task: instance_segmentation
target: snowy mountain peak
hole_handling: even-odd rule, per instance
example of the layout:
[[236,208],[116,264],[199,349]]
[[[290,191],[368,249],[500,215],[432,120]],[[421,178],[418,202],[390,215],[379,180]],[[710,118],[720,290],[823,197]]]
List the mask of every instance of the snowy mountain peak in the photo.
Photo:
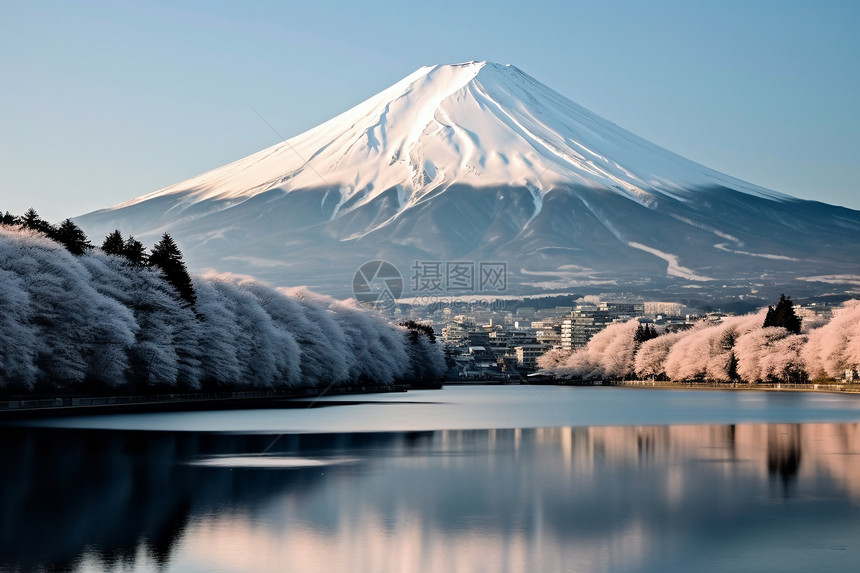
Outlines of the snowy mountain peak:
[[321,291],[344,295],[360,262],[383,259],[408,270],[415,261],[506,261],[513,283],[533,289],[571,288],[584,284],[605,284],[623,277],[636,282],[667,278],[701,284],[734,277],[791,276],[801,260],[821,276],[846,275],[858,259],[856,233],[860,232],[860,214],[801,201],[724,175],[650,143],[582,107],[513,66],[474,61],[459,64],[422,67],[385,90],[315,128],[245,158],[154,193],[77,219],[92,236],[103,236],[116,228],[146,239],[170,230],[183,245],[192,267],[251,274],[278,284],[304,283]]
[[478,186],[519,185],[534,189],[536,200],[558,183],[610,189],[644,203],[652,202],[656,194],[677,194],[695,186],[727,184],[753,194],[776,198],[777,194],[728,177],[687,160],[650,143],[579,106],[513,66],[474,61],[460,64],[424,66],[394,85],[318,127],[248,157],[160,191],[120,205],[124,207],[161,196],[182,194],[184,207],[208,199],[226,200],[227,204],[275,189],[290,192],[297,189],[324,187],[338,189],[341,203],[360,202],[396,187],[406,208],[432,191],[440,191],[454,183]]

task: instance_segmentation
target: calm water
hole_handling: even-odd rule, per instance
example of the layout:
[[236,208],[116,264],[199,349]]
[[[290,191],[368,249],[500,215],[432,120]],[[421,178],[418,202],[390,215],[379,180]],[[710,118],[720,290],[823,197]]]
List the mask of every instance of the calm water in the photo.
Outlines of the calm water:
[[360,403],[345,404],[341,396],[305,410],[288,410],[89,417],[0,429],[0,570],[143,571],[371,571],[375,572],[726,571],[856,571],[860,558],[860,401],[855,396],[539,387],[450,387],[443,390],[359,397]]

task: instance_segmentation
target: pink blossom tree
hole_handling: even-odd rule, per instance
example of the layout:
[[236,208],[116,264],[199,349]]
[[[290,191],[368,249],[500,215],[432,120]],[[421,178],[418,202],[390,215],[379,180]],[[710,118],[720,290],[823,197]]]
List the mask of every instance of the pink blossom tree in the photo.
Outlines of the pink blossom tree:
[[665,363],[668,355],[674,345],[690,333],[684,331],[678,332],[664,333],[656,338],[645,342],[641,345],[636,355],[634,363],[635,374],[641,378],[658,378],[666,376],[666,368]]
[[807,371],[812,378],[823,377],[839,378],[843,376],[846,370],[857,370],[860,366],[860,300],[848,300],[841,307],[835,310],[830,321],[822,327],[810,331],[808,341],[802,352],[802,357]]
[[798,382],[806,379],[800,352],[806,340],[805,336],[792,334],[784,327],[765,327],[748,331],[738,338],[735,348],[735,352],[738,362],[737,371],[739,376],[747,382],[766,381],[787,381]]

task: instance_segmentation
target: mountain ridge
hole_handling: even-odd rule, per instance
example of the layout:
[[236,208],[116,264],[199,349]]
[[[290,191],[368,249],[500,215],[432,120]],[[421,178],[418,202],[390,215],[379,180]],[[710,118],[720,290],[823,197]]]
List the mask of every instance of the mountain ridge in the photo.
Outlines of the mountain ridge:
[[[790,278],[793,263],[811,260],[822,275],[850,273],[857,258],[844,248],[858,243],[849,237],[860,230],[860,212],[825,208],[719,173],[647,141],[583,108],[514,67],[484,62],[423,67],[383,91],[317,127],[261,151],[162,190],[77,218],[85,229],[106,233],[117,227],[145,237],[170,230],[187,244],[191,266],[249,273],[277,283],[298,278],[328,292],[343,294],[353,267],[364,257],[391,259],[401,266],[418,259],[501,257],[512,264],[513,283],[536,289],[551,283],[563,288],[558,272],[568,267],[567,286],[575,286],[581,276],[592,282],[641,277],[699,282],[739,280],[773,272]],[[307,249],[327,263],[322,268],[308,257]],[[820,232],[836,233],[837,243],[830,245]],[[762,226],[762,215],[781,223]],[[542,271],[549,282],[529,279]],[[293,275],[272,271],[289,267]]]

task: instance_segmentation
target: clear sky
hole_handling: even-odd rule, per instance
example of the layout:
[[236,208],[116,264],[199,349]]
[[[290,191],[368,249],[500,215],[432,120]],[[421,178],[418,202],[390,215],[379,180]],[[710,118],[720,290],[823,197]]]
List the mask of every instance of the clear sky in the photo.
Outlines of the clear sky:
[[333,2],[125,1],[3,1],[0,12],[0,209],[20,213],[31,205],[51,222],[98,209],[165,187],[277,143],[280,138],[257,116],[257,111],[282,135],[288,138],[340,113],[424,65],[479,60],[512,64],[578,103],[641,136],[689,158],[736,177],[792,195],[860,209],[860,1],[663,0],[528,2]]

